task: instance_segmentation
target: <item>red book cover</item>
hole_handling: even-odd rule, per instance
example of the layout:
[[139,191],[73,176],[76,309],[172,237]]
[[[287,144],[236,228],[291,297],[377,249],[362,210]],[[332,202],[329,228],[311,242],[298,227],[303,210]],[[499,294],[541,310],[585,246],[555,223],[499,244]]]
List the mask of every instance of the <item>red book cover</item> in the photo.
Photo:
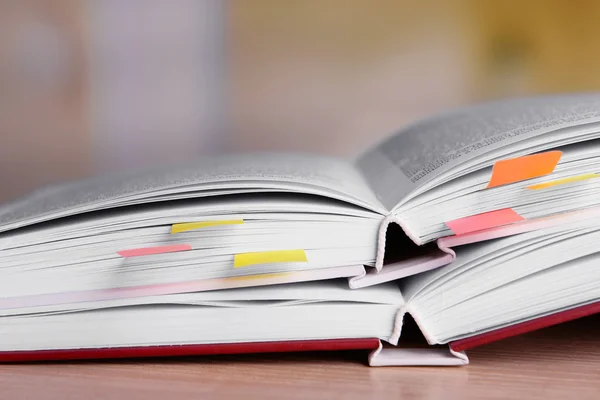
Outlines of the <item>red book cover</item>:
[[295,341],[218,344],[186,345],[154,346],[89,349],[22,351],[0,352],[0,363],[19,362],[48,361],[95,359],[136,358],[161,357],[205,355],[228,354],[239,354],[314,351],[361,350],[373,350],[378,348],[380,341],[374,337],[364,339],[342,339]]

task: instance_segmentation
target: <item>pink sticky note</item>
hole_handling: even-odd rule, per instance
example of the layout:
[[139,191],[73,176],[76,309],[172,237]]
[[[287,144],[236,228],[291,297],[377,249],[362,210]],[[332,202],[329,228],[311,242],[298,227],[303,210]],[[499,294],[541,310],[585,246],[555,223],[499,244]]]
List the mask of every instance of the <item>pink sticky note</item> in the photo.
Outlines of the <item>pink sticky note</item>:
[[160,254],[167,253],[177,252],[190,250],[193,248],[188,244],[175,244],[177,245],[158,246],[154,247],[133,249],[123,250],[116,253],[125,258],[132,257]]
[[457,235],[464,234],[505,225],[524,220],[526,220],[511,208],[506,208],[458,219],[446,222],[446,225]]

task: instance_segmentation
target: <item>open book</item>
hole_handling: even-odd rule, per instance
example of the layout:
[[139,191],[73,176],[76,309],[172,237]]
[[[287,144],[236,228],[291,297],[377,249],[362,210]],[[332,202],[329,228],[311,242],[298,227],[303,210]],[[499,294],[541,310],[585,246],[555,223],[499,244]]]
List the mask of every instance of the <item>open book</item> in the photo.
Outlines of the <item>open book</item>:
[[[104,358],[314,350],[371,349],[369,365],[465,365],[469,360],[463,351],[481,344],[600,311],[600,251],[597,244],[600,239],[600,218],[571,224],[562,229],[552,227],[486,242],[460,246],[456,249],[457,257],[453,264],[401,280],[355,290],[350,289],[343,279],[211,291],[21,307],[0,310],[0,362],[89,358]],[[402,333],[406,313],[412,316],[429,344],[438,346],[414,346]]]
[[45,188],[0,208],[0,309],[116,299],[348,277],[352,289],[390,281],[446,265],[454,260],[453,243],[464,244],[588,219],[600,213],[600,95],[584,94],[502,101],[471,106],[415,124],[351,161],[315,155],[289,154],[230,155],[203,159],[188,165],[130,172]]
[[[160,347],[174,345],[229,345],[243,343],[295,343],[305,349],[307,341],[350,340],[343,346],[371,346],[380,339],[396,345],[400,339],[402,314],[411,313],[430,344],[451,344],[451,359],[474,343],[524,330],[513,326],[543,326],[546,315],[581,315],[598,309],[598,280],[595,255],[596,227],[600,217],[600,95],[584,94],[502,101],[471,106],[415,124],[351,161],[315,155],[287,154],[227,155],[181,166],[129,172],[46,188],[0,208],[0,350],[4,353],[51,350]],[[227,314],[227,321],[245,329],[229,336],[219,321]],[[398,358],[383,350],[373,364],[398,363]],[[348,278],[350,290],[322,280]],[[171,321],[164,331],[154,325],[164,320]],[[88,323],[98,335],[88,334]]]

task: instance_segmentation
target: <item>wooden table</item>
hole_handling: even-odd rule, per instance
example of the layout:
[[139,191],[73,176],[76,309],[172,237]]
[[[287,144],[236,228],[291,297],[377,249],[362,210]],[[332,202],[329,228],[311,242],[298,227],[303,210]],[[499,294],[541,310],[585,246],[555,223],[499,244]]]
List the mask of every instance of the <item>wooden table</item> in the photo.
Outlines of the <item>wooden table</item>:
[[365,366],[366,353],[362,352],[317,353],[286,355],[259,355],[204,357],[163,360],[57,363],[26,365],[0,365],[0,399],[132,399],[227,398],[262,399],[267,398],[326,399],[383,398],[415,398],[438,399],[466,398],[491,399],[523,398],[532,399],[600,399],[600,315],[489,345],[470,351],[471,365],[466,367],[426,368],[370,368]]

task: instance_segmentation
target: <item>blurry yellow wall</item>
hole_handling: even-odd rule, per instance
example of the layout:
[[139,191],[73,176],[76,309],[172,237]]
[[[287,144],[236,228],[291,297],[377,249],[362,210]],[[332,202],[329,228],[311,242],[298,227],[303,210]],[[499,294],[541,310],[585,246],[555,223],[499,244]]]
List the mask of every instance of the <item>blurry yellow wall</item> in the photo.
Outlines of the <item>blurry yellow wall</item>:
[[462,43],[457,35],[458,13],[452,2],[429,1],[303,0],[278,1],[274,0],[234,1],[229,2],[227,23],[229,42],[231,81],[231,111],[233,127],[232,146],[237,149],[291,149],[348,155],[355,153],[405,123],[464,101],[465,71]]
[[229,1],[228,24],[231,56],[232,118],[234,126],[233,146],[240,149],[265,148],[306,150],[340,154],[353,154],[399,127],[421,117],[468,102],[501,97],[543,93],[600,89],[600,23],[600,0],[440,0],[436,1],[382,0],[271,0]]
[[535,93],[596,90],[600,89],[600,18],[600,2],[595,0],[532,0],[524,1],[510,0],[506,1],[492,0],[481,1],[471,0],[465,4],[463,34],[472,46],[470,56],[474,65],[474,74],[470,85],[475,98],[483,98]]

